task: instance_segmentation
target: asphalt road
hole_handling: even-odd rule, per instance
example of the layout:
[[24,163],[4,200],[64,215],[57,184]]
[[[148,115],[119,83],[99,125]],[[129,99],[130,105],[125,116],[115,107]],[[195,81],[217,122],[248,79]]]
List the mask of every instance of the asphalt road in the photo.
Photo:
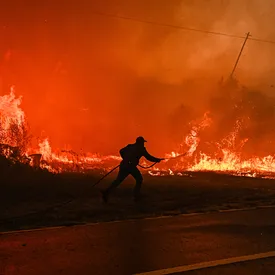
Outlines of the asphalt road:
[[[275,222],[274,218],[275,208],[254,210],[171,217],[153,219],[107,223],[24,232],[3,234],[0,235],[0,275],[47,275],[64,274],[69,275],[82,274],[109,274],[128,275],[154,271],[158,274],[173,274],[173,268],[205,262],[214,261],[235,257],[275,251]],[[215,274],[275,274],[275,257],[191,271],[181,272],[176,274],[200,275]],[[161,269],[167,269],[169,273],[162,273]]]

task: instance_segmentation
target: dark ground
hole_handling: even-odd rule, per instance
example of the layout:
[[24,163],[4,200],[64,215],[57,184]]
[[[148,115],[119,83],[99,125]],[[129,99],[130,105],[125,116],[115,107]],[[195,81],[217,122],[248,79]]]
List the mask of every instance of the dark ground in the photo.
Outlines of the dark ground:
[[144,195],[143,201],[137,204],[132,201],[132,190],[134,186],[134,180],[130,177],[119,187],[113,195],[108,205],[102,204],[99,190],[106,187],[112,180],[111,176],[102,181],[97,187],[93,188],[92,185],[99,177],[72,174],[60,175],[53,175],[39,172],[34,175],[32,173],[27,176],[19,173],[12,172],[9,177],[4,178],[0,185],[0,231],[27,229],[49,226],[69,225],[102,221],[108,221],[166,215],[174,215],[185,213],[207,212],[231,209],[275,205],[275,180],[268,180],[220,175],[213,173],[194,173],[181,177],[176,176],[158,177],[145,176],[142,190]]

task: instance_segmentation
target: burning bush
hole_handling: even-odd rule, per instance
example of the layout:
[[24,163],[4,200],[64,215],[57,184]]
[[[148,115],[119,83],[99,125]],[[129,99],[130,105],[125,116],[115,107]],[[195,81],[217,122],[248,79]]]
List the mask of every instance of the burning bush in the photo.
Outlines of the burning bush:
[[14,90],[13,86],[9,95],[5,95],[0,98],[0,153],[1,155],[18,161],[22,161],[26,154],[29,148],[31,140],[30,130],[25,120],[25,116],[23,111],[18,107],[21,103],[21,98],[15,98]]
[[9,145],[15,153],[15,150],[17,150],[19,155],[21,155],[26,154],[31,142],[31,135],[29,129],[29,127],[25,124],[27,123],[22,123],[18,124],[18,122],[12,119],[9,122],[8,127],[4,127],[5,123],[5,118],[1,117],[0,120],[0,141],[1,145]]

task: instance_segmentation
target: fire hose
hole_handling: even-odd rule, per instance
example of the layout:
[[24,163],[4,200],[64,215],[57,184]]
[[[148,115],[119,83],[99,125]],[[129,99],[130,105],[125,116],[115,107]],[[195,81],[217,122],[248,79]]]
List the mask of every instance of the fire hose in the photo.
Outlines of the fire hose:
[[[120,165],[120,164],[116,166],[112,169],[106,174],[101,178],[94,184],[91,186],[93,187],[100,183],[101,181],[114,171],[121,166]],[[164,160],[170,160],[185,156],[188,152],[186,152],[182,154],[175,157],[165,158],[161,159]],[[151,165],[146,167],[139,164],[137,165],[140,167],[144,169],[149,169],[151,168],[159,162],[155,162]]]

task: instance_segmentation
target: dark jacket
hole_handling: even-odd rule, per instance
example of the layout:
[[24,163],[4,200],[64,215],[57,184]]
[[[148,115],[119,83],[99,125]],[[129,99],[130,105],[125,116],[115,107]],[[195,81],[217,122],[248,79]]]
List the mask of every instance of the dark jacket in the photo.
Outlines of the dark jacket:
[[123,159],[122,164],[127,164],[137,166],[141,157],[145,157],[148,161],[155,162],[159,162],[161,159],[155,157],[149,154],[144,146],[139,145],[135,143],[136,144],[129,144],[125,147],[120,150],[120,154],[122,158]]

